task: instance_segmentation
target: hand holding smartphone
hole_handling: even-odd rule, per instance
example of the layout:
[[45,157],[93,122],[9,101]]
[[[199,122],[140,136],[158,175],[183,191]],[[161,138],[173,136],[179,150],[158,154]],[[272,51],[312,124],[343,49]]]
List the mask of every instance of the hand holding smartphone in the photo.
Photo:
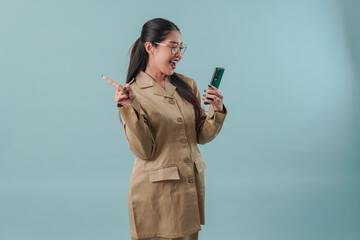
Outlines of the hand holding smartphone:
[[[218,89],[225,69],[222,67],[216,67],[213,74],[210,84],[211,85]],[[210,103],[204,102],[204,104],[208,105]],[[214,99],[208,98],[206,99],[212,100]]]

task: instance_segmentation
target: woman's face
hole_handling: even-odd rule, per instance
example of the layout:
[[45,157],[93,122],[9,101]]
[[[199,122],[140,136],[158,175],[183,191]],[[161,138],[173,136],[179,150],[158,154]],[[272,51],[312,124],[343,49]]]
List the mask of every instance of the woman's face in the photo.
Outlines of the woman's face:
[[[172,50],[170,47],[162,45],[156,44],[156,48],[153,55],[151,60],[153,64],[151,64],[159,70],[157,71],[159,71],[166,75],[172,75],[174,72],[176,68],[177,63],[179,62],[182,57],[182,53],[179,49],[175,55],[172,54]],[[165,40],[162,41],[161,44],[165,44],[170,46],[174,46],[176,43],[178,47],[182,44],[182,40],[180,32],[176,30],[172,30],[168,35]]]

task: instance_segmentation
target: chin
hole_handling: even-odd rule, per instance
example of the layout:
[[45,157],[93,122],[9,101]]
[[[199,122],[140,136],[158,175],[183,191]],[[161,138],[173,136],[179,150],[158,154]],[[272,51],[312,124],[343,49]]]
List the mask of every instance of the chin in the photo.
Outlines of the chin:
[[171,75],[176,72],[174,70],[170,70],[167,74],[167,75]]
[[169,76],[173,74],[173,72],[174,74],[176,69],[165,69],[167,70],[163,71],[163,73]]

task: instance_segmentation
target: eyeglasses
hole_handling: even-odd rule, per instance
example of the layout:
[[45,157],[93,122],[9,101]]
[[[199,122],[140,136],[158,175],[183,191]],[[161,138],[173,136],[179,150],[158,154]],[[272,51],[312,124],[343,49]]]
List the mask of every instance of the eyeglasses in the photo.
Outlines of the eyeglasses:
[[182,54],[184,54],[187,47],[187,45],[185,44],[181,44],[183,45],[178,46],[178,44],[175,44],[171,46],[166,44],[155,42],[154,43],[156,44],[169,47],[171,49],[172,55],[173,55],[177,54],[179,50],[180,50]]

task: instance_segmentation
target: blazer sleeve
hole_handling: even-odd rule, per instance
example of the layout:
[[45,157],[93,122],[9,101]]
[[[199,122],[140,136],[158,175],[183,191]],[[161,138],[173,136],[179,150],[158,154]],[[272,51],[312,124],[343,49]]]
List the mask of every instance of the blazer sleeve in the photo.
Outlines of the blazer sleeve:
[[197,134],[197,143],[200,144],[205,144],[213,140],[219,133],[223,125],[225,118],[227,114],[227,110],[224,103],[223,108],[223,112],[215,112],[213,107],[214,106],[210,104],[209,109],[209,115],[206,115],[205,110],[204,104],[202,102],[200,93],[196,83],[194,79],[193,81],[193,89],[196,96],[196,97],[201,105],[202,110],[201,111],[201,119],[198,125],[196,130]]
[[130,150],[138,157],[142,159],[147,160],[152,156],[153,156],[156,150],[156,144],[153,132],[149,123],[148,118],[144,111],[142,110],[141,105],[136,96],[131,103],[123,106],[118,104],[119,113],[122,120],[123,125],[126,137],[129,143]]

